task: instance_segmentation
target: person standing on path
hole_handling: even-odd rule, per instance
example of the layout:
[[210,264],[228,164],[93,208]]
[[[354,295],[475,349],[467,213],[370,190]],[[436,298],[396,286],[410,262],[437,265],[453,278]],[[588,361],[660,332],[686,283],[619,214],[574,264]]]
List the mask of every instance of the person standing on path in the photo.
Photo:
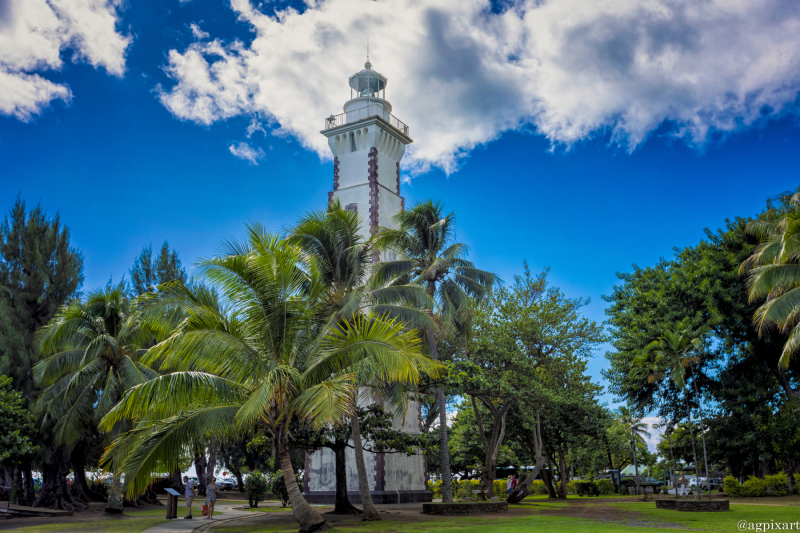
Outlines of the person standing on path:
[[188,519],[192,519],[192,503],[193,499],[196,495],[194,488],[194,483],[190,480],[188,476],[184,476],[183,478],[185,485],[185,494],[187,510],[187,515],[183,518]]
[[686,481],[685,477],[683,473],[681,473],[681,475],[678,481],[679,495],[682,496],[688,496],[686,489]]
[[208,484],[206,490],[206,501],[208,508],[208,514],[207,519],[211,519],[213,515],[214,507],[217,498],[218,490],[216,483],[216,478],[212,476],[211,479],[211,483]]
[[510,495],[512,491],[512,475],[509,475],[507,481],[507,494]]
[[515,474],[512,478],[511,483],[511,490],[509,493],[509,494],[515,490],[517,485],[518,475],[519,474]]

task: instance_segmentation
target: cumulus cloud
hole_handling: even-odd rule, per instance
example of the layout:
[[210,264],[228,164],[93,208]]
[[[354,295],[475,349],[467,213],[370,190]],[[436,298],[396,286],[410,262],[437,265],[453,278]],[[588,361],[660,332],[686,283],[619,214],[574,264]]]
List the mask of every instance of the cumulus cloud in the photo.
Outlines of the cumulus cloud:
[[414,143],[406,154],[412,172],[438,166],[449,172],[457,168],[459,159],[477,145],[493,140],[508,130],[532,129],[561,147],[607,131],[615,144],[632,151],[663,123],[671,123],[671,134],[694,146],[703,146],[712,131],[729,132],[794,107],[800,86],[800,2],[791,0],[511,0],[503,13],[492,13],[488,0],[309,0],[303,12],[288,9],[273,17],[263,14],[248,0],[230,1],[240,20],[250,25],[255,35],[251,42],[216,39],[169,52],[167,71],[176,83],[160,90],[160,100],[176,117],[206,125],[240,115],[259,115],[277,125],[277,133],[293,135],[305,146],[329,158],[327,143],[320,134],[324,117],[341,112],[342,103],[349,98],[348,76],[361,68],[367,37],[371,37],[373,67],[389,78],[387,94],[397,116],[409,125]]
[[200,28],[197,24],[193,23],[189,26],[194,37],[199,40],[207,39],[210,35],[209,33],[202,30]]
[[258,165],[258,160],[265,158],[265,153],[261,148],[255,149],[251,147],[248,143],[243,142],[240,142],[229,145],[229,151],[237,158],[248,161],[251,165]]
[[69,101],[72,95],[68,87],[49,81],[40,75],[44,71],[61,69],[63,52],[70,49],[73,61],[84,61],[96,68],[103,68],[112,75],[123,76],[125,69],[125,52],[131,39],[116,32],[117,12],[122,0],[0,0],[0,113],[13,116],[24,121],[39,113],[54,99]]

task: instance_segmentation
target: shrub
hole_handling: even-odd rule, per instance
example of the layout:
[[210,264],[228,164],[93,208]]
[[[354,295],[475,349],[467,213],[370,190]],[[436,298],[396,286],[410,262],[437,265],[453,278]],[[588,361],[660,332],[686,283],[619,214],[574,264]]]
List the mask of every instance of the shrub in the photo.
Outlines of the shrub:
[[531,493],[535,495],[540,495],[547,494],[547,490],[544,481],[538,479],[533,481],[531,488]]
[[742,496],[749,497],[762,497],[766,495],[766,491],[767,485],[765,480],[753,476],[749,476],[747,481],[742,486]]
[[244,490],[247,494],[250,508],[257,508],[258,502],[264,499],[268,490],[268,482],[264,475],[257,470],[255,470],[249,474],[244,484]]
[[[283,507],[286,507],[289,503],[289,497],[286,485],[284,479],[282,470],[278,470],[269,477],[267,489],[277,496],[281,501]],[[295,474],[295,480],[301,493],[302,491],[302,485],[300,481],[299,475]]]
[[800,473],[795,473],[794,475],[793,473],[794,487],[794,492],[796,493],[800,493]]
[[731,475],[729,475],[723,479],[723,488],[725,493],[730,497],[738,497],[742,495],[742,486],[736,478]]
[[776,474],[765,476],[764,481],[767,491],[771,492],[775,496],[786,496],[788,493],[788,486],[787,484],[788,478],[786,474],[782,472]]
[[441,498],[442,496],[441,485],[442,487],[442,480],[438,481],[428,481],[428,488],[432,493],[432,498]]
[[581,480],[570,482],[567,486],[569,492],[569,486],[572,485],[575,492],[581,497],[586,496],[600,496],[600,489],[599,484],[592,480]]
[[613,494],[615,491],[615,487],[610,479],[602,479],[594,481],[598,485],[599,494]]
[[494,480],[493,485],[493,495],[497,497],[501,500],[507,498],[507,478],[505,479],[500,479]]

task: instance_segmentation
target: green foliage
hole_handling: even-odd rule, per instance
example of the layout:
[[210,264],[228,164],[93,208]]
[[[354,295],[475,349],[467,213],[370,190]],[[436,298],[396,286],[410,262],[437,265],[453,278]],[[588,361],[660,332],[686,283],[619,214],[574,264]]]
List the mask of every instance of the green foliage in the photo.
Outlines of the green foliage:
[[800,473],[794,473],[793,476],[794,488],[794,492],[796,493],[800,493]]
[[[249,506],[252,508],[258,508],[258,503],[264,499],[273,483],[271,477],[268,483],[268,479],[258,470],[254,470],[248,474],[243,487],[248,497]],[[282,480],[282,474],[278,473],[281,480]],[[285,483],[282,488],[285,492]],[[286,506],[284,502],[284,507]]]
[[733,475],[727,475],[723,480],[723,489],[726,494],[730,497],[740,497],[742,494],[742,485]]
[[15,390],[21,391],[26,399],[33,399],[36,394],[30,372],[37,359],[34,338],[35,332],[52,318],[60,306],[76,294],[83,282],[83,257],[80,251],[71,245],[69,228],[61,225],[59,215],[50,218],[39,204],[28,213],[24,201],[18,199],[0,227],[0,374],[7,375],[13,379],[12,386]]
[[35,435],[35,418],[24,406],[24,399],[22,393],[11,388],[13,380],[10,376],[0,375],[0,429],[0,465],[11,466],[18,463],[23,459],[33,454],[37,448],[31,441],[32,436]]
[[593,481],[596,484],[601,495],[612,494],[615,492],[615,487],[610,479],[601,479]]
[[767,482],[763,479],[761,479],[754,476],[749,476],[747,480],[742,485],[741,495],[745,497],[761,497],[766,496]]
[[[282,470],[278,470],[271,475],[270,475],[267,486],[269,491],[280,499],[283,507],[286,507],[290,502],[287,488]],[[299,489],[302,491],[302,486],[299,475],[295,474],[295,479]]]
[[148,245],[135,260],[133,265],[129,272],[131,281],[131,290],[135,296],[154,291],[158,285],[174,281],[186,283],[187,277],[178,254],[175,250],[170,250],[168,242],[164,241],[157,257],[152,258],[152,245]]
[[592,480],[577,480],[569,483],[568,486],[573,484],[573,492],[582,497],[585,496],[599,496],[601,493],[601,488],[598,483]]
[[789,493],[788,480],[788,476],[783,472],[778,472],[780,473],[765,476],[764,481],[768,492],[775,496],[785,496]]

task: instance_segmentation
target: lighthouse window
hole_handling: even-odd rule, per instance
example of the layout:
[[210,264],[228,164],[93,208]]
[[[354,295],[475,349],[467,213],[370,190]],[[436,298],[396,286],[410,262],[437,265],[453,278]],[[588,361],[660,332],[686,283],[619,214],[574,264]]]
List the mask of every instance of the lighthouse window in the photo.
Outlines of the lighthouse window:
[[350,136],[351,142],[351,151],[353,151],[353,152],[357,150],[355,141],[355,137],[351,132]]

